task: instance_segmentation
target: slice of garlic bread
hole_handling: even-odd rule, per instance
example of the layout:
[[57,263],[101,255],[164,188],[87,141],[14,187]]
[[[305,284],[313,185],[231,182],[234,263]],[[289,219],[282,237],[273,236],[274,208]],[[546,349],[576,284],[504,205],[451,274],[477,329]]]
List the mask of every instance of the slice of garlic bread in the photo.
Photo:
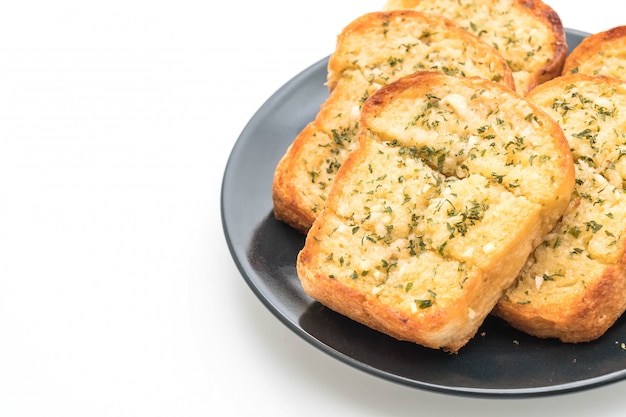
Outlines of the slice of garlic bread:
[[550,7],[539,0],[388,0],[383,10],[409,9],[442,15],[453,20],[460,26],[496,47],[509,63],[513,71],[517,91],[524,94],[538,84],[560,75],[567,52],[567,46],[564,27],[558,14]]
[[570,204],[556,228],[544,237],[542,244],[533,252],[514,285],[506,293],[493,312],[508,321],[515,327],[532,335],[544,338],[557,338],[564,342],[586,342],[600,337],[620,316],[626,308],[626,196],[624,189],[626,178],[626,84],[618,79],[571,74],[557,78],[538,87],[529,93],[528,98],[547,112],[560,124],[570,143],[575,161],[576,183]]
[[512,284],[529,255],[545,234],[552,229],[567,206],[575,182],[572,156],[562,131],[553,119],[509,88],[478,77],[465,78],[446,75],[440,72],[419,72],[383,87],[363,104],[357,147],[341,167],[331,188],[325,208],[313,224],[297,262],[297,271],[303,287],[310,296],[333,310],[395,338],[417,343],[427,347],[456,352],[469,341],[507,288]]
[[279,162],[275,171],[272,190],[275,217],[305,233],[324,206],[328,191],[339,168],[347,156],[355,147],[361,107],[366,99],[381,87],[402,77],[421,70],[439,71],[466,76],[478,76],[497,81],[514,89],[511,71],[506,62],[496,50],[465,30],[459,28],[449,20],[412,11],[396,11],[392,12],[375,12],[361,16],[349,24],[338,37],[335,53],[330,57],[328,68],[328,85],[331,91],[315,119],[301,131]]

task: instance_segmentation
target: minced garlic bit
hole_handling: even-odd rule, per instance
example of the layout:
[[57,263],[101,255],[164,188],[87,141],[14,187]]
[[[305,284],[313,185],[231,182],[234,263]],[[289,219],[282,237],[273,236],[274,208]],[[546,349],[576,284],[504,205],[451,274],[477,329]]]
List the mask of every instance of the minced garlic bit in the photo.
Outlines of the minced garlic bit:
[[488,243],[483,246],[483,252],[487,254],[492,253],[496,248],[494,243],[492,242]]
[[461,95],[457,93],[451,93],[444,97],[441,101],[442,103],[449,104],[454,110],[458,116],[464,117],[468,115],[466,99]]
[[544,277],[540,275],[536,275],[535,278],[535,286],[538,291],[544,282]]

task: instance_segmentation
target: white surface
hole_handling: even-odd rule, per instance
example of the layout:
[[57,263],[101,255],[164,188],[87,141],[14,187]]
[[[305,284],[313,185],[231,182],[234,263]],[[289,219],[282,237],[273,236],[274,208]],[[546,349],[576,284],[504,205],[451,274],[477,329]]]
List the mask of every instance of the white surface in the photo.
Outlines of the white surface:
[[[574,394],[535,399],[503,400],[465,398],[432,393],[384,381],[336,361],[294,335],[262,306],[243,281],[228,253],[221,226],[219,200],[222,174],[231,149],[248,119],[275,90],[303,69],[332,52],[336,34],[354,17],[382,6],[382,0],[288,1],[138,1],[83,2],[66,0],[10,2],[0,12],[0,416],[97,416],[316,415],[367,416],[424,414],[478,416],[523,416],[547,414],[619,416],[626,407],[626,381]],[[589,1],[548,1],[560,14],[565,26],[595,33],[626,22],[625,4],[606,0]]]

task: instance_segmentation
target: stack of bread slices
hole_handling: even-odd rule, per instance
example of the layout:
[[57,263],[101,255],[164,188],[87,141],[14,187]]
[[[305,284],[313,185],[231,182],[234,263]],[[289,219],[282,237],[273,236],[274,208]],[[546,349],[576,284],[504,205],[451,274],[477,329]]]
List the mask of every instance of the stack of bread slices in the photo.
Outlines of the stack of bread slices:
[[496,314],[529,334],[571,342],[590,341],[602,335],[626,309],[626,277],[622,261],[625,254],[622,235],[626,228],[626,135],[621,133],[626,122],[626,85],[615,76],[597,76],[619,66],[614,63],[583,65],[593,59],[581,56],[568,66],[565,32],[557,13],[540,1],[517,0],[430,1],[390,0],[383,9],[356,18],[343,29],[328,63],[328,97],[314,120],[301,131],[277,165],[272,190],[275,217],[307,235],[296,264],[300,282],[308,295],[331,309],[390,336],[432,348],[456,353],[474,336],[488,314]]

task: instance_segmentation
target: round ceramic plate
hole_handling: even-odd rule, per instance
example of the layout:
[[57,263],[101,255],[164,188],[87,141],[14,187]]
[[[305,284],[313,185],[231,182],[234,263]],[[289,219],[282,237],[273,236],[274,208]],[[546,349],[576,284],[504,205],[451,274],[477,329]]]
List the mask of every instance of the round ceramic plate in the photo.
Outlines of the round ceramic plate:
[[[234,146],[225,171],[222,187],[222,223],[230,251],[243,277],[256,295],[274,315],[297,334],[324,352],[363,371],[406,385],[434,391],[476,396],[515,397],[563,393],[602,385],[626,377],[626,317],[619,321],[600,339],[591,343],[573,345],[531,337],[513,329],[504,322],[494,317],[489,317],[477,334],[456,356],[393,339],[333,312],[308,297],[301,288],[295,269],[296,257],[304,242],[304,236],[274,219],[272,211],[271,186],[275,165],[301,129],[313,119],[328,94],[325,86],[327,58],[316,63],[292,79],[272,96],[251,119]],[[587,34],[567,29],[569,49],[578,45]]]

